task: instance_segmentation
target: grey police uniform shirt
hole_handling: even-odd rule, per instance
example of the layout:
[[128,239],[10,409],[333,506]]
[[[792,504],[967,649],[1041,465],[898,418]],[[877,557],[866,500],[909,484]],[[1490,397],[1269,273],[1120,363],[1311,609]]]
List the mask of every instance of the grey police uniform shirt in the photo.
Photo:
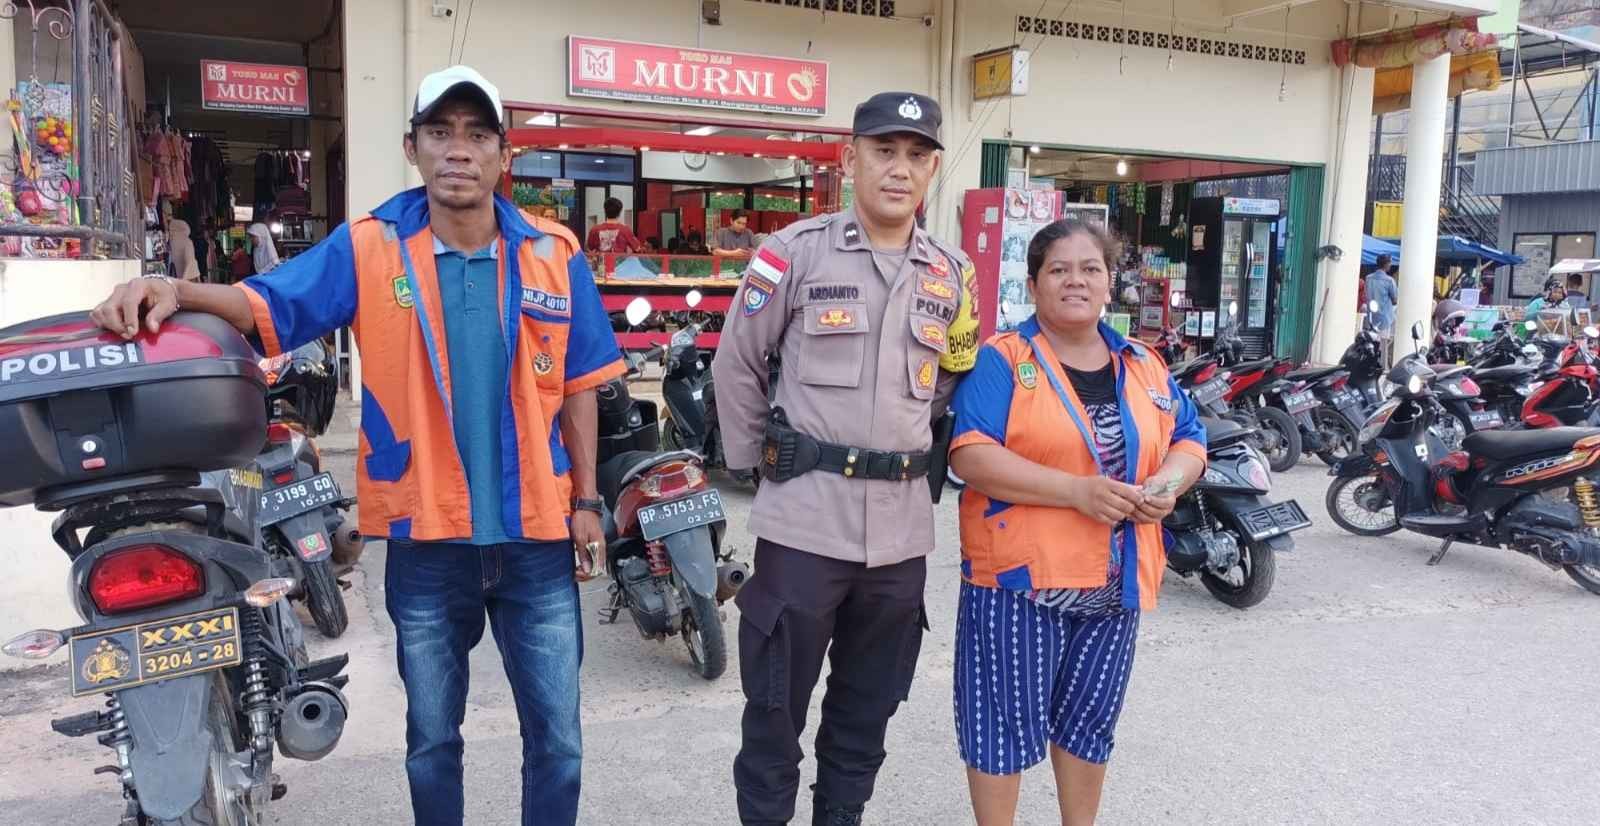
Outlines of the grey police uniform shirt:
[[[728,316],[713,363],[717,407],[727,463],[730,468],[754,468],[761,460],[768,409],[766,356],[771,351],[782,355],[775,399],[795,429],[821,441],[882,451],[919,452],[931,448],[931,420],[944,410],[960,377],[941,368],[950,326],[960,310],[963,281],[972,275],[965,255],[916,229],[897,273],[882,275],[854,210],[799,221],[770,236],[755,253]],[[751,512],[750,531],[766,540],[827,557],[879,567],[930,554],[934,546],[932,506],[926,479],[870,480],[815,469],[783,483],[763,481]],[[976,348],[975,329],[963,338],[962,346]]]

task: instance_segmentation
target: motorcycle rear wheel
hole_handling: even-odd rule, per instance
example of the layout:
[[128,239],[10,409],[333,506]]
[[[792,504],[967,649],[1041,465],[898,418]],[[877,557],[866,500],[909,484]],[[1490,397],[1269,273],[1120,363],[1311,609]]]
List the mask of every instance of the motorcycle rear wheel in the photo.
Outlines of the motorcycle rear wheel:
[[[1380,483],[1375,476],[1348,476],[1338,478],[1329,486],[1325,499],[1325,507],[1333,521],[1342,529],[1355,535],[1372,537],[1388,535],[1398,530],[1400,525],[1387,494],[1376,488]],[[1376,511],[1367,505],[1383,502],[1383,507]],[[1367,524],[1358,524],[1352,517],[1358,517]]]
[[[1230,571],[1227,579],[1208,570],[1201,572],[1201,582],[1215,599],[1237,609],[1246,609],[1261,603],[1271,590],[1275,577],[1275,553],[1271,546],[1263,542],[1254,542],[1241,546],[1240,560],[1234,571]],[[1237,582],[1232,576],[1238,571]]]
[[1357,429],[1337,410],[1322,406],[1313,411],[1313,417],[1324,443],[1329,446],[1317,452],[1318,459],[1330,466],[1347,457],[1356,450],[1359,435]]
[[170,820],[145,819],[146,826],[255,826],[262,813],[258,812],[247,789],[230,791],[224,785],[229,777],[237,774],[230,764],[234,754],[244,749],[245,739],[238,728],[237,717],[233,712],[231,695],[219,670],[213,674],[213,691],[207,707],[207,727],[212,736],[212,749],[208,757],[205,787],[201,799],[183,816]]
[[335,639],[342,635],[348,626],[348,615],[341,588],[332,569],[331,559],[305,564],[306,580],[304,584],[308,608],[320,633],[328,639]]
[[1273,407],[1261,407],[1256,412],[1256,418],[1263,437],[1263,451],[1273,472],[1284,472],[1295,466],[1301,455],[1303,448],[1298,426],[1292,416],[1286,412]]
[[705,680],[715,680],[725,672],[727,663],[726,639],[723,625],[714,599],[683,588],[679,590],[687,606],[681,633],[696,673]]
[[1580,586],[1593,594],[1600,595],[1600,566],[1572,564],[1564,566],[1565,572]]
[[683,445],[680,433],[675,423],[669,418],[663,423],[661,441],[664,450],[671,451],[675,451],[683,449]]

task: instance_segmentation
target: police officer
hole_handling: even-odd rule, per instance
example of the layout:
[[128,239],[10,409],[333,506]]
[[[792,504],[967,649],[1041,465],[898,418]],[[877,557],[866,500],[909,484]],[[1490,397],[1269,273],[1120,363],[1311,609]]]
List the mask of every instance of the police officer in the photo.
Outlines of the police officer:
[[[831,665],[815,747],[814,824],[858,825],[883,759],[887,721],[907,695],[927,622],[923,606],[926,556],[934,547],[929,481],[931,426],[976,355],[977,324],[971,304],[972,265],[961,252],[929,237],[914,218],[940,163],[940,109],[935,101],[917,94],[885,92],[858,106],[842,166],[855,182],[855,205],[847,211],[797,222],[772,235],[754,252],[712,364],[728,467],[758,468],[763,477],[749,523],[757,541],[754,575],[739,594],[741,676],[746,699],[742,746],[734,766],[740,817],[745,824],[786,824],[794,814],[807,709],[826,654]],[[782,358],[774,402],[769,407],[767,359]]]

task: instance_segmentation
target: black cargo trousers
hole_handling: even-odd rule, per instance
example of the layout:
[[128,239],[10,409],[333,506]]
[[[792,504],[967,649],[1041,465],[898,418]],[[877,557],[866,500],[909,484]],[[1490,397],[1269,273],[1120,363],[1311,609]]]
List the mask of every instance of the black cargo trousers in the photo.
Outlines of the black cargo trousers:
[[742,745],[734,765],[739,815],[743,824],[786,824],[793,817],[803,754],[798,740],[805,727],[810,700],[826,654],[830,669],[815,746],[817,806],[852,807],[864,805],[872,794],[876,775],[886,755],[884,743],[888,721],[908,694],[927,623],[923,600],[927,561],[921,557],[879,568],[833,559],[759,539],[754,556],[755,573],[736,596],[742,615],[739,632],[741,679],[746,701],[742,719]]

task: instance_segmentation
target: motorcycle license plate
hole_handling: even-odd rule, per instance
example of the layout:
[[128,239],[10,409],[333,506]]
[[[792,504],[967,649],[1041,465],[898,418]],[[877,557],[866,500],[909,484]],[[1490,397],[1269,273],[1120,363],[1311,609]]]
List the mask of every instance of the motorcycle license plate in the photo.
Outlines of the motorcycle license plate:
[[652,541],[670,534],[725,520],[719,490],[709,489],[685,497],[640,508],[637,515],[643,537],[647,541]]
[[323,473],[308,479],[292,483],[261,493],[258,514],[258,524],[263,527],[269,526],[331,504],[341,501],[342,495],[337,484],[330,473]]
[[1311,526],[1311,522],[1295,500],[1287,500],[1283,502],[1271,504],[1240,514],[1239,519],[1252,541],[1262,540]]
[[204,672],[239,664],[243,660],[237,609],[232,607],[206,611],[102,631],[73,636],[69,641],[73,697],[97,694]]
[[1193,399],[1197,405],[1206,405],[1223,397],[1229,387],[1227,380],[1219,377],[1211,380],[1195,388],[1192,392]]
[[1285,397],[1285,404],[1291,414],[1300,413],[1314,408],[1318,405],[1314,395],[1311,391],[1304,391],[1292,394]]
[[1356,406],[1360,406],[1360,397],[1358,393],[1352,390],[1344,389],[1336,392],[1331,398],[1331,402],[1334,407]]
[[1488,410],[1486,411],[1474,411],[1470,413],[1470,420],[1474,429],[1491,429],[1501,427],[1504,423],[1498,411]]

